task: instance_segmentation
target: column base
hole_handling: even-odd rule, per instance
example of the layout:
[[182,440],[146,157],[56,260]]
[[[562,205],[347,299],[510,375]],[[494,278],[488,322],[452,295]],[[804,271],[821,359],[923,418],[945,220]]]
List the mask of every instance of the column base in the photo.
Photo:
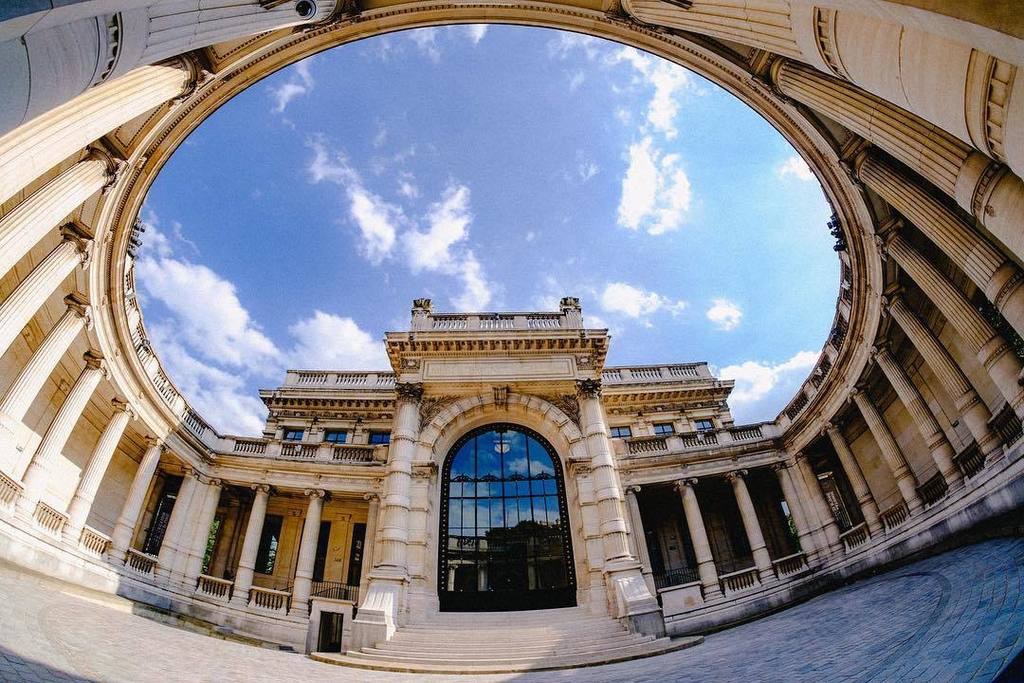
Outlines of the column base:
[[408,582],[408,577],[371,573],[367,593],[352,623],[351,648],[357,650],[390,640],[394,635],[398,627],[403,598]]
[[650,591],[638,563],[631,566],[607,569],[606,578],[614,604],[615,616],[625,621],[632,632],[662,637],[666,634],[662,610],[655,597]]

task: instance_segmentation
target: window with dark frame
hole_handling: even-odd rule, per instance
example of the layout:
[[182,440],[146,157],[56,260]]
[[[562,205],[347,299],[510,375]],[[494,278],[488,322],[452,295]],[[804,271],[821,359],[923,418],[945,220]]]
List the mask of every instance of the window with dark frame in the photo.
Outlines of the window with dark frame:
[[369,437],[369,443],[373,445],[376,444],[389,444],[390,440],[390,432],[386,431],[371,431]]
[[347,443],[348,432],[344,430],[326,430],[324,434],[324,442],[339,444]]
[[672,424],[673,423],[658,423],[653,425],[654,429],[654,433],[657,435],[667,435],[676,433]]
[[294,441],[301,441],[304,434],[304,430],[300,429],[293,429],[285,428],[283,434],[283,440]]
[[616,427],[611,427],[610,430],[612,438],[628,438],[632,436],[631,427],[627,426],[620,426]]
[[266,515],[263,527],[254,570],[259,573],[268,575],[273,574],[276,558],[281,536],[281,530],[283,522],[283,517],[279,515]]
[[702,432],[705,431],[710,431],[714,429],[714,426],[712,421],[708,419],[699,419],[694,421],[695,429]]

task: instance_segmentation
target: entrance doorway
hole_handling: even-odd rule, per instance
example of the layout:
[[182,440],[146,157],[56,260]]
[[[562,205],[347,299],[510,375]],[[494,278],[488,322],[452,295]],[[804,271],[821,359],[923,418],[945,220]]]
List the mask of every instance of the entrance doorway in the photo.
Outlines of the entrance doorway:
[[560,463],[552,448],[541,436],[525,428],[508,424],[497,424],[479,428],[461,438],[449,452],[442,475],[441,528],[439,550],[439,594],[441,611],[505,611],[563,607],[576,605],[576,589],[564,485]]

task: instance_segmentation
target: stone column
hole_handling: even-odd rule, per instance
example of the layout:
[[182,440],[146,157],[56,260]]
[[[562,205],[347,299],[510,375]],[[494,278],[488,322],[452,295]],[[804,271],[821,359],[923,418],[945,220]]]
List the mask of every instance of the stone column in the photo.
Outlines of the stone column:
[[919,286],[976,355],[978,359],[1018,417],[1024,418],[1024,391],[1017,379],[1024,368],[1006,341],[981,315],[960,291],[919,252],[900,235],[896,234],[891,236],[885,250],[896,262]]
[[110,554],[114,559],[123,560],[131,544],[143,506],[163,450],[163,442],[159,439],[147,438],[148,447],[134,476],[129,492],[113,530]]
[[175,569],[180,563],[178,558],[188,552],[188,544],[192,537],[186,532],[192,530],[190,518],[195,497],[200,484],[197,480],[198,474],[190,470],[186,470],[180,487],[178,491],[168,524],[163,537],[161,546],[158,552],[158,565],[157,572],[164,582],[169,583],[175,573]]
[[726,474],[727,480],[731,483],[758,574],[762,584],[774,578],[772,562],[766,546],[753,503],[751,499],[743,477],[747,474],[747,470],[737,470]]
[[859,507],[869,532],[873,536],[882,531],[879,509],[861,469],[849,445],[836,424],[830,422],[826,424],[825,430],[833,446],[834,451],[857,499]]
[[950,134],[876,96],[866,92],[847,82],[828,76],[809,66],[786,60],[779,60],[772,66],[771,79],[782,93],[828,116],[879,147],[920,175],[974,216],[1018,257],[1024,256],[1024,232],[1018,229],[1024,222],[1024,182],[1001,164],[990,159]]
[[121,77],[90,89],[62,105],[58,106],[0,137],[0,204],[5,202],[41,175],[78,151],[128,121],[184,93],[199,80],[201,72],[197,63],[188,57],[179,57],[161,65],[139,67]]
[[645,582],[639,561],[630,551],[621,491],[617,471],[600,396],[601,382],[595,378],[577,381],[581,426],[590,459],[591,475],[598,512],[598,520],[604,554],[604,569],[609,595],[614,596],[616,617],[628,620],[631,630],[661,637],[665,632],[661,608]]
[[422,384],[398,382],[396,386],[396,417],[393,426],[380,513],[380,556],[374,558],[374,565],[368,576],[368,586],[363,604],[353,621],[352,648],[371,647],[376,643],[390,640],[397,627],[408,582],[407,550],[412,478],[411,471],[416,441],[419,435],[419,408],[423,390]]
[[102,356],[98,352],[90,351],[83,355],[86,365],[75,382],[42,439],[22,478],[23,492],[18,504],[20,509],[29,516],[33,514],[37,503],[43,495],[50,475],[50,470],[54,461],[61,453],[92,395],[105,373]]
[[369,573],[374,564],[375,556],[375,545],[378,521],[380,497],[375,493],[366,493],[363,498],[368,502],[367,519],[365,533],[363,560],[359,581],[360,591],[360,604],[366,599],[366,591]]
[[631,535],[636,555],[640,562],[645,580],[652,594],[656,594],[657,590],[654,583],[652,567],[637,496],[642,487],[634,485],[626,487],[626,503],[630,521]]
[[925,185],[909,176],[875,149],[858,156],[858,175],[864,183],[878,194],[920,230],[934,243],[978,286],[1018,333],[1024,335],[1024,273],[970,224],[933,195]]
[[255,493],[249,516],[235,578],[233,594],[231,602],[237,606],[242,607],[248,604],[250,591],[253,579],[255,566],[259,549],[270,492],[270,486],[266,484],[255,484],[251,486]]
[[222,482],[218,479],[210,479],[205,483],[200,479],[197,493],[201,498],[201,505],[193,522],[193,528],[187,556],[183,570],[183,582],[188,590],[195,590],[197,580],[202,571],[202,567],[211,526],[215,518],[222,489]]
[[685,479],[676,482],[676,487],[681,497],[687,525],[693,547],[704,596],[706,600],[721,599],[723,595],[719,582],[717,569],[711,550],[694,487],[697,483],[697,479]]
[[888,294],[886,301],[889,313],[900,327],[934,373],[952,400],[964,423],[976,441],[980,451],[987,458],[995,456],[1000,448],[999,438],[991,429],[989,425],[992,415],[964,373],[939,340],[906,304],[902,297]]
[[874,348],[874,356],[876,361],[914,421],[939,471],[950,488],[962,483],[962,477],[953,460],[954,451],[937,421],[918,390],[902,367],[897,362],[885,346]]
[[113,402],[114,413],[100,437],[86,466],[83,471],[75,493],[67,510],[69,522],[65,533],[70,540],[76,543],[84,527],[100,484],[123,434],[134,414],[129,404],[115,398]]
[[894,477],[902,497],[907,504],[911,514],[915,514],[924,508],[917,492],[917,481],[885,421],[863,390],[853,389],[852,397],[882,453],[884,460]]
[[43,259],[0,305],[0,355],[6,352],[25,326],[50,296],[77,267],[85,262],[89,240],[72,226],[66,226],[64,230],[65,240]]
[[796,456],[795,460],[796,466],[817,516],[821,522],[822,548],[826,547],[833,553],[840,551],[842,547],[839,529],[832,510],[822,492],[819,481],[805,455],[801,453]]
[[300,547],[294,581],[291,608],[289,616],[308,617],[309,601],[317,548],[323,503],[326,492],[318,489],[306,489],[305,494],[309,499],[308,507],[301,538]]
[[816,545],[811,534],[810,526],[802,506],[802,502],[795,486],[789,469],[792,465],[782,462],[778,462],[771,466],[777,477],[786,503],[792,517],[801,549],[809,559],[816,553]]
[[92,152],[82,161],[69,168],[31,195],[0,220],[0,277],[7,274],[35,245],[88,198],[100,190],[112,180],[115,166],[111,159],[97,152]]
[[23,420],[31,405],[58,363],[79,333],[91,323],[88,317],[88,304],[81,295],[73,294],[64,298],[68,309],[52,328],[0,400],[0,412],[17,421]]

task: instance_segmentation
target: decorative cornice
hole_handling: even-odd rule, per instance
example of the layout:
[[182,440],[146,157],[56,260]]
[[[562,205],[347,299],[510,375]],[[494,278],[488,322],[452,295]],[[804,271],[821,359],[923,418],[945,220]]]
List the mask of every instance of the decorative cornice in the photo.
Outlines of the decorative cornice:
[[577,393],[580,398],[591,399],[600,398],[602,389],[602,383],[600,379],[582,379],[576,381]]

